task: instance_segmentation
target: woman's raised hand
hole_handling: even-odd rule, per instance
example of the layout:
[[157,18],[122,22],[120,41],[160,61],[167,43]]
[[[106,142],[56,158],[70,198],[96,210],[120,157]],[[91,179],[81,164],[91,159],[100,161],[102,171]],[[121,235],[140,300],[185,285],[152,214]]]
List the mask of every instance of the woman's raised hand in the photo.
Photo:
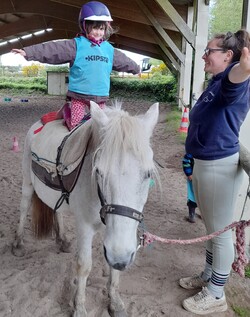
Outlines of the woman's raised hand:
[[247,74],[249,74],[250,76],[250,52],[248,48],[246,47],[245,46],[242,50],[242,52],[240,60],[240,64],[241,70]]
[[233,83],[240,83],[246,80],[250,77],[250,52],[248,48],[246,47],[245,46],[242,50],[240,60],[238,64],[234,65],[234,66],[229,73],[229,80]]

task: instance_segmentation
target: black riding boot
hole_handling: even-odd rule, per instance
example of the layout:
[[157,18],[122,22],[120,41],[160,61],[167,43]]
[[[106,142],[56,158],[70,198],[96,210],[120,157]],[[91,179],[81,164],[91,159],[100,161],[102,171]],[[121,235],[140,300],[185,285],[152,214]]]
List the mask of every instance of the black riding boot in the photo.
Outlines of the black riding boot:
[[196,203],[189,200],[187,203],[188,208],[189,212],[189,215],[187,219],[190,223],[195,223],[195,210],[197,206],[197,204]]
[[195,208],[191,207],[189,207],[189,214],[188,221],[192,223],[195,223]]

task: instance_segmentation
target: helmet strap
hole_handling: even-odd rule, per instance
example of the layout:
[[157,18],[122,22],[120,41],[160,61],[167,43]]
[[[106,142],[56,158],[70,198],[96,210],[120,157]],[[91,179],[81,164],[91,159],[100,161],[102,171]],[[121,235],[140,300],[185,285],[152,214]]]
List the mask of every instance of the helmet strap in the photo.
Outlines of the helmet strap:
[[84,33],[87,34],[86,29],[86,24],[84,19],[82,23],[82,28]]

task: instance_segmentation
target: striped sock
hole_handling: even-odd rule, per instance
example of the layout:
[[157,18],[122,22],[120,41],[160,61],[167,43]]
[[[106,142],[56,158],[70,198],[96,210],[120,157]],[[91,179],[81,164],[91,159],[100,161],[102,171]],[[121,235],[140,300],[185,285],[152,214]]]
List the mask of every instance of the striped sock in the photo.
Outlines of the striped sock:
[[204,281],[209,281],[211,279],[212,273],[212,269],[213,257],[212,253],[207,250],[206,251],[206,260],[205,267],[204,271],[201,276]]
[[226,274],[218,273],[213,270],[211,279],[208,285],[208,289],[212,295],[216,298],[220,298],[223,296],[224,292],[224,287],[227,281],[229,274]]

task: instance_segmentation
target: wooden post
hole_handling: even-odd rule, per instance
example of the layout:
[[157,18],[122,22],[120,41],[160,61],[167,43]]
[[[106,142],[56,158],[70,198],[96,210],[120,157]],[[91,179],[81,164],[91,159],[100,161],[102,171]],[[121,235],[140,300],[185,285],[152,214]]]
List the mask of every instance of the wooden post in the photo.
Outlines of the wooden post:
[[240,143],[240,150],[239,154],[240,158],[240,164],[249,177],[250,179],[250,153],[247,148]]

